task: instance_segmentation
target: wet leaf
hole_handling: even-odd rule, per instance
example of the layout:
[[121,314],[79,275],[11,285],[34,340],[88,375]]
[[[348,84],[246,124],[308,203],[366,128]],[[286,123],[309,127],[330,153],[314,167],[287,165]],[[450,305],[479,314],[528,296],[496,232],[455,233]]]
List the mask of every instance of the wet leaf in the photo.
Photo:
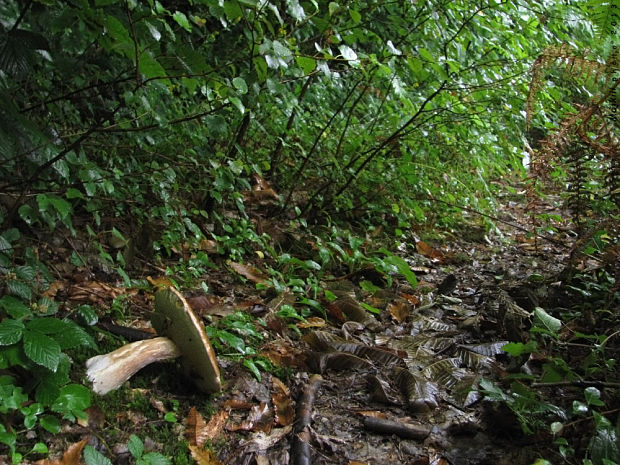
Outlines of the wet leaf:
[[444,387],[449,388],[455,384],[466,375],[465,371],[459,368],[461,363],[461,358],[448,358],[440,360],[425,367],[423,371],[424,375],[443,386]]
[[427,413],[439,406],[436,398],[439,392],[439,388],[435,383],[428,381],[421,377],[410,372],[409,370],[401,368],[395,368],[395,380],[398,385],[405,396],[410,409],[416,413]]

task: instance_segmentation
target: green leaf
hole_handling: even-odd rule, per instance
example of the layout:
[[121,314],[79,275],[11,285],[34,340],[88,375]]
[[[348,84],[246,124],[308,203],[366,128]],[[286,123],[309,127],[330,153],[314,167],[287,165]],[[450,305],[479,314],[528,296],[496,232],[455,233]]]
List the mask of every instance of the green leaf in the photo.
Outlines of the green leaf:
[[183,12],[177,11],[172,15],[172,16],[175,21],[182,27],[189,32],[191,32],[192,28],[190,23],[187,17]]
[[161,65],[152,55],[150,51],[149,52],[143,53],[140,57],[139,67],[139,71],[148,79],[157,78],[163,78],[160,80],[168,86],[170,82],[166,77],[167,75],[165,69]]
[[587,387],[584,391],[586,401],[588,405],[599,406],[605,406],[604,402],[600,398],[601,394],[599,390],[595,387],[591,386],[592,387]]
[[24,300],[29,301],[32,299],[32,290],[28,284],[22,281],[14,280],[8,280],[6,284],[8,290],[10,294],[20,297]]
[[0,300],[0,307],[6,311],[8,315],[15,319],[22,319],[26,317],[31,315],[31,311],[29,307],[24,304],[22,300],[17,298],[13,296],[3,296]]
[[343,44],[343,45],[338,46],[341,54],[344,59],[349,61],[353,61],[357,60],[358,57],[356,53],[353,49],[348,46]]
[[233,0],[228,0],[224,2],[224,11],[228,20],[233,21],[241,17],[243,13],[240,6],[237,1]]
[[128,443],[128,447],[129,451],[134,458],[138,459],[143,455],[144,449],[144,445],[141,439],[134,434],[132,434],[129,439]]
[[316,69],[316,60],[313,58],[309,57],[297,56],[295,59],[297,63],[302,69],[306,75],[311,73],[312,72]]
[[9,319],[4,319],[0,324],[0,346],[5,345],[9,345],[14,344],[20,341],[22,337],[24,326],[20,321]]
[[111,461],[106,457],[95,449],[90,445],[85,445],[83,454],[86,465],[113,465]]
[[59,395],[52,405],[51,409],[56,412],[63,414],[63,418],[64,418],[74,421],[75,417],[82,418],[87,418],[87,414],[83,411],[91,405],[91,394],[89,389],[84,386],[76,384],[69,384],[69,385],[62,387]]
[[537,344],[535,340],[531,340],[526,343],[527,344],[510,342],[502,347],[502,350],[515,357],[519,356],[523,354],[530,353],[534,352],[537,348]]
[[147,465],[170,465],[170,460],[160,453],[156,452],[150,452],[143,455],[142,460],[143,460],[143,464]]
[[55,372],[58,366],[60,360],[61,350],[60,346],[55,340],[44,334],[37,331],[33,331],[25,330],[23,333],[23,346],[25,354],[34,362],[50,370],[50,371]]
[[240,77],[235,77],[232,82],[233,82],[234,87],[242,94],[246,94],[248,92],[248,88],[246,83],[244,79]]
[[539,326],[548,330],[553,333],[557,333],[561,329],[562,321],[550,315],[543,309],[537,306],[534,311],[535,320],[534,323]]
[[56,318],[49,318],[36,318],[30,321],[26,324],[26,328],[31,331],[39,332],[48,335],[62,332],[67,330],[68,328],[66,324],[63,321]]
[[243,365],[250,370],[250,371],[256,378],[259,382],[261,381],[262,377],[259,369],[253,359],[247,359],[243,360]]
[[39,442],[35,444],[31,450],[36,453],[41,454],[46,454],[49,452],[48,448],[44,443],[40,442]]
[[361,301],[360,306],[372,313],[376,314],[380,314],[381,312],[381,310],[377,308],[363,302],[362,303]]
[[60,422],[57,417],[50,415],[41,416],[39,421],[41,426],[47,431],[53,434],[57,434],[61,430],[61,426]]

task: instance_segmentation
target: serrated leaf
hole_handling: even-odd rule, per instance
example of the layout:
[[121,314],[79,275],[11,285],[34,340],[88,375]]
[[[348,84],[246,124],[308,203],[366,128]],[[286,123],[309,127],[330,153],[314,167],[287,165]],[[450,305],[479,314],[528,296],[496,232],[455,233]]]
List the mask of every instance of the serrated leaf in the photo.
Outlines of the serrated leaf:
[[54,338],[60,345],[62,350],[79,347],[98,348],[92,336],[83,329],[73,322],[65,320],[66,330],[55,335]]
[[29,281],[34,279],[36,275],[36,271],[34,267],[25,265],[23,266],[19,266],[15,268],[15,273],[18,278],[25,281]]
[[63,418],[64,418],[74,421],[75,417],[86,418],[87,414],[83,411],[91,405],[91,394],[89,389],[84,386],[76,384],[70,384],[61,388],[59,396],[54,402],[51,407],[53,411],[63,414]]
[[113,465],[111,461],[106,457],[91,446],[87,444],[84,449],[84,453],[83,454],[86,465]]
[[144,444],[141,439],[134,434],[132,434],[129,439],[128,443],[128,447],[129,451],[134,458],[138,459],[143,455],[144,449]]
[[0,324],[0,346],[7,345],[11,345],[16,343],[21,340],[24,327],[23,323],[19,321],[11,319],[4,319]]
[[56,318],[50,318],[47,317],[43,318],[36,318],[30,321],[26,324],[26,328],[31,331],[39,332],[48,335],[56,333],[60,333],[67,330],[68,328],[66,324],[63,321]]
[[54,373],[57,369],[61,354],[61,349],[59,344],[52,338],[40,332],[25,330],[23,333],[23,345],[24,351],[28,358],[34,362],[48,369]]
[[156,452],[149,452],[142,457],[144,463],[151,465],[170,465],[170,460],[166,457],[160,453]]
[[2,308],[6,311],[8,315],[15,319],[21,319],[27,316],[31,315],[31,311],[29,307],[24,304],[23,301],[13,296],[5,296],[0,299],[0,308]]
[[7,283],[7,288],[10,294],[17,296],[23,299],[23,300],[30,301],[32,297],[32,290],[28,284],[24,282],[16,280],[8,280]]

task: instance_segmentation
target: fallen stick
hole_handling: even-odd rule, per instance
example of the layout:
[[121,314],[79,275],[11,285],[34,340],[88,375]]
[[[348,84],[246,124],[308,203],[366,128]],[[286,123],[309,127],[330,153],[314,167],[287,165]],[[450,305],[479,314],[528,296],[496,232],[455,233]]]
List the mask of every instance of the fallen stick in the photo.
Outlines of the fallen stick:
[[298,405],[294,433],[291,450],[291,465],[312,465],[311,455],[310,438],[310,433],[308,429],[312,419],[312,409],[317,390],[323,379],[320,375],[316,374],[310,378],[308,383],[305,387]]
[[367,430],[384,434],[394,434],[402,438],[418,440],[423,440],[430,434],[431,428],[426,426],[400,422],[373,417],[364,417],[364,426]]

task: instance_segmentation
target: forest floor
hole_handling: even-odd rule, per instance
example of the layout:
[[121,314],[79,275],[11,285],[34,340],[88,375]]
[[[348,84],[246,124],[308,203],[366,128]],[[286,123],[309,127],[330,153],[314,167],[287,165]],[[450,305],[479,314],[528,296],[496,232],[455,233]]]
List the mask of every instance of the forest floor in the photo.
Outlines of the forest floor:
[[[78,462],[79,451],[88,442],[116,464],[136,463],[128,444],[133,433],[143,441],[145,453],[160,452],[177,464],[317,464],[362,465],[412,464],[416,465],[531,464],[543,456],[553,462],[563,460],[549,428],[535,429],[555,413],[543,403],[547,397],[566,409],[584,387],[577,383],[549,383],[543,394],[512,410],[504,403],[484,400],[484,394],[497,400],[521,374],[536,376],[553,364],[550,352],[512,356],[501,349],[507,342],[527,343],[539,307],[547,317],[557,308],[569,309],[573,297],[562,281],[571,243],[561,231],[551,241],[531,238],[522,193],[514,191],[501,199],[503,206],[495,231],[465,225],[456,232],[436,232],[433,238],[403,244],[396,253],[407,261],[419,280],[416,288],[401,275],[387,276],[369,266],[326,277],[320,283],[324,292],[314,297],[326,311],[301,319],[294,310],[300,308],[299,296],[256,285],[264,264],[258,257],[252,265],[224,264],[201,278],[211,291],[208,295],[199,288],[182,290],[195,311],[210,328],[223,379],[223,392],[208,396],[195,391],[172,362],[149,365],[116,392],[94,397],[88,420],[66,426],[61,433],[44,439],[52,453],[39,464],[71,465]],[[58,271],[67,281],[58,284],[56,298],[106,309],[101,319],[148,332],[153,290],[129,290],[95,277],[106,274],[66,265],[75,243],[40,245],[41,249],[54,250]],[[579,457],[588,443],[583,428],[577,427],[564,433]],[[98,333],[101,352],[118,347],[124,341],[105,330]],[[157,277],[157,267],[144,260],[140,277],[150,276],[150,283],[165,284],[170,277]],[[86,351],[73,355],[75,376],[83,376],[84,360],[94,353]],[[578,331],[588,332],[575,324],[560,329],[558,337],[567,341]],[[579,365],[589,353],[566,352],[566,363]],[[598,262],[582,262],[584,272],[596,273]],[[561,206],[548,199],[547,210],[554,213]],[[611,408],[618,408],[618,393],[611,395]],[[155,456],[143,455],[144,463],[157,463]],[[618,351],[617,337],[606,349]],[[533,431],[524,435],[523,426]]]

